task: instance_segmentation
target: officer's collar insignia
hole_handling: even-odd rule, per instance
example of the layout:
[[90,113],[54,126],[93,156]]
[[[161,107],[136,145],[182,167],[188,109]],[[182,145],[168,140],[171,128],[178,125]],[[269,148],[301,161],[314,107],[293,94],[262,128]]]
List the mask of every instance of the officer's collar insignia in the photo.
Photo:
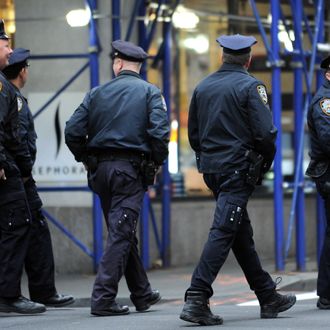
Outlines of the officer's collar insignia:
[[257,87],[257,91],[264,104],[267,104],[268,100],[268,99],[265,86],[261,85],[258,85]]
[[3,85],[1,81],[0,83],[0,93],[2,90]]
[[22,111],[21,110],[23,106],[23,102],[21,98],[19,97],[17,97],[17,99],[18,111]]
[[320,106],[323,112],[328,116],[330,116],[330,99],[326,98],[320,101]]

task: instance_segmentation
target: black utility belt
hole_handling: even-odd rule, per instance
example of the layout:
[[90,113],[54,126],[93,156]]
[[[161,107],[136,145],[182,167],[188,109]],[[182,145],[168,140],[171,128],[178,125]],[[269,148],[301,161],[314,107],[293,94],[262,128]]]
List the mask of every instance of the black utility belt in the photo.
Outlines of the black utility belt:
[[98,162],[106,161],[121,160],[128,161],[132,161],[141,163],[142,161],[146,159],[146,155],[144,153],[140,152],[129,152],[122,150],[113,150],[102,153],[100,153],[96,154],[96,159],[97,157]]

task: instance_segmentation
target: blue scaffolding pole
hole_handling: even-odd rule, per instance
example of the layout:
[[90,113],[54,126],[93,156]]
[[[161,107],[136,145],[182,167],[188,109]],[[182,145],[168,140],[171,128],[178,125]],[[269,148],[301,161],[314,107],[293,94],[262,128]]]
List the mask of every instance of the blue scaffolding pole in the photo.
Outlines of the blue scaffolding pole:
[[278,130],[278,134],[276,142],[276,146],[277,150],[274,161],[274,171],[275,175],[274,180],[274,206],[275,244],[276,266],[276,270],[284,270],[283,246],[284,241],[283,208],[283,189],[282,182],[283,184],[282,165],[282,137],[281,110],[282,106],[281,97],[281,71],[279,54],[280,48],[278,37],[278,25],[280,17],[280,4],[278,0],[271,0],[271,11],[272,17],[271,30],[272,52],[275,61],[272,67],[272,108],[274,120],[274,124]]
[[[94,241],[93,239],[94,255],[93,261],[94,263],[94,269],[96,272],[103,253],[103,220],[101,207],[99,197],[93,192],[93,233]],[[91,89],[99,85],[99,60],[98,56],[99,50],[99,44],[97,30],[97,24],[95,19],[91,18],[89,29],[89,39],[90,61],[90,75]],[[97,0],[88,0],[89,7],[92,13],[96,11],[97,7]]]
[[[294,21],[296,44],[299,48],[299,52],[303,65],[306,83],[306,87],[307,91],[302,114],[296,114],[297,118],[301,118],[297,125],[298,125],[296,138],[297,144],[297,151],[295,159],[295,167],[298,168],[295,172],[294,179],[294,187],[288,229],[288,235],[286,243],[285,256],[287,256],[289,251],[293,227],[293,223],[295,215],[295,210],[301,208],[301,204],[299,201],[299,195],[303,180],[302,173],[304,142],[304,136],[305,122],[311,97],[311,89],[314,73],[314,68],[316,57],[317,47],[317,43],[319,39],[320,31],[322,31],[321,25],[323,21],[323,17],[324,13],[323,8],[323,0],[319,0],[316,7],[315,26],[310,63],[309,72],[307,73],[305,54],[301,40],[301,32],[300,27],[301,21],[298,20],[297,11],[304,9],[300,0],[298,4],[297,1],[291,0],[291,4],[292,12],[295,12]],[[305,247],[304,224],[301,218],[297,220],[299,225],[296,229],[297,234],[296,238],[297,242],[297,269],[301,270],[305,270]],[[302,217],[302,210],[299,210],[299,216]],[[295,97],[299,97],[296,94]]]
[[278,130],[276,145],[277,150],[274,161],[274,221],[275,243],[275,252],[276,270],[284,270],[284,261],[283,252],[284,240],[283,207],[283,194],[282,181],[283,181],[281,164],[282,162],[282,157],[281,140],[282,136],[281,121],[281,90],[280,79],[281,69],[280,71],[281,62],[279,56],[278,25],[279,18],[281,13],[278,1],[272,1],[271,4],[272,22],[271,29],[271,37],[272,45],[269,44],[266,33],[261,21],[256,5],[255,0],[250,0],[251,7],[254,15],[267,52],[268,60],[272,68],[272,108],[274,120],[274,123]]
[[[294,168],[297,174],[299,185],[296,187],[297,191],[297,201],[295,210],[296,212],[296,259],[297,269],[301,271],[306,271],[305,262],[305,219],[304,196],[304,185],[303,162],[298,163],[298,155],[300,134],[299,129],[301,127],[304,120],[303,115],[303,65],[299,55],[293,55],[294,71],[294,139],[295,161],[296,166]],[[296,28],[295,32],[297,36],[302,35],[302,14],[303,10],[300,1],[295,0],[294,3],[293,8],[296,18]],[[294,41],[295,49],[299,48],[298,37]]]
[[[162,263],[165,267],[169,265],[170,228],[170,179],[167,161],[163,168],[163,178],[162,211],[162,239],[160,240],[158,232],[157,224],[153,210],[149,194],[145,193],[140,219],[140,242],[141,258],[145,268],[149,268],[150,259],[149,228],[149,220],[151,217],[151,222],[154,233],[157,246],[159,250],[159,254],[162,259]],[[138,27],[138,43],[147,52],[155,33],[160,9],[165,0],[159,0],[156,12],[156,16],[148,32],[147,27],[143,19],[146,14],[146,6],[144,2],[140,0],[135,0],[128,25],[125,40],[129,41],[132,34],[134,23],[135,25],[137,14],[140,18],[137,23]],[[164,59],[163,74],[164,96],[169,109],[170,106],[170,57],[171,53],[170,44],[170,33],[171,21],[164,24],[164,43],[166,51],[163,55]],[[121,12],[120,0],[112,0],[112,36],[113,40],[121,38],[121,26],[120,22]],[[145,80],[147,77],[146,62],[141,67],[141,75]]]
[[[33,116],[35,118],[38,116],[65,90],[90,66],[90,83],[92,88],[99,84],[99,66],[98,62],[99,44],[96,23],[92,15],[89,27],[89,54],[68,54],[46,55],[35,55],[30,58],[35,60],[50,59],[66,59],[89,58],[89,61],[85,64],[66,82],[59,89]],[[96,271],[103,252],[102,229],[102,214],[99,200],[97,196],[93,193],[93,252],[69,231],[53,216],[45,210],[42,211],[48,219],[70,239],[84,252],[93,259],[94,272]],[[66,192],[73,191],[86,191],[91,192],[87,186],[85,187],[44,187],[37,189],[40,191],[62,191]],[[92,13],[97,9],[97,0],[86,0],[86,3],[89,7]]]
[[112,0],[112,40],[117,40],[121,38],[121,33],[120,14],[120,0]]
[[[317,238],[316,246],[317,250],[317,260],[319,265],[321,253],[323,247],[325,234],[326,222],[325,210],[324,201],[318,193],[316,200],[316,205],[317,215],[316,213],[317,222],[316,226]],[[324,75],[323,70],[319,69],[320,59],[319,57],[317,60],[317,67],[318,69],[316,77],[316,89],[320,89],[319,88],[324,80]],[[318,43],[324,43],[324,16],[321,16],[320,19],[319,32],[318,39]]]
[[[150,255],[149,251],[150,247],[149,242],[149,211],[152,207],[149,196],[148,192],[146,192],[144,198],[140,218],[141,219],[140,232],[140,247],[142,263],[147,270],[150,266]],[[138,42],[141,47],[147,51],[146,46],[146,34],[147,36],[146,26],[143,20],[139,20],[138,23]],[[144,3],[139,3],[138,12],[140,17],[145,17],[146,13],[146,9]],[[147,77],[146,62],[144,62],[141,69],[141,75],[146,81]],[[137,4],[138,0],[136,0]]]
[[[168,167],[168,161],[167,159],[163,169],[163,189],[162,200],[163,204],[162,213],[162,225],[163,229],[162,234],[162,255],[163,265],[166,267],[170,266],[170,206],[171,190],[170,188],[171,180]],[[170,121],[171,109],[171,83],[171,35],[172,25],[171,21],[165,21],[163,24],[163,44],[164,48],[163,57],[163,92],[167,107],[167,112],[168,118]],[[166,0],[168,6],[170,1]]]

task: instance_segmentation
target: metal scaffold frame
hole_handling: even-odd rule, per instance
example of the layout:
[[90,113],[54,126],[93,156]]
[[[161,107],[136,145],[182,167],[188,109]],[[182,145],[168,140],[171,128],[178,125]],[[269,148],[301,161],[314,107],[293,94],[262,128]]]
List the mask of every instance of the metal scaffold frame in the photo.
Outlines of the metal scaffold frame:
[[[92,15],[89,27],[89,53],[77,54],[36,55],[31,56],[31,60],[60,59],[74,59],[85,58],[89,60],[65,83],[64,83],[46,103],[35,113],[33,117],[36,118],[64,91],[88,68],[90,68],[90,83],[91,89],[99,84],[99,62],[98,57],[100,49],[99,41],[97,31],[96,22]],[[103,237],[102,214],[99,198],[93,193],[93,250],[91,250],[72,233],[57,219],[46,210],[44,208],[43,211],[44,215],[75,244],[84,252],[93,259],[94,270],[96,270],[103,253]],[[63,191],[67,192],[71,191],[86,192],[90,192],[90,190],[87,186],[75,187],[71,187],[39,187],[37,190],[47,192]],[[85,0],[87,5],[92,13],[97,9],[97,0]]]
[[[274,123],[278,130],[278,137],[276,143],[277,151],[274,162],[274,210],[275,256],[277,270],[284,270],[291,243],[292,233],[295,224],[296,244],[296,262],[298,270],[305,270],[306,249],[305,244],[305,228],[303,154],[305,125],[308,106],[311,99],[315,64],[319,63],[320,57],[317,51],[317,44],[324,41],[324,0],[315,1],[315,17],[313,30],[305,14],[302,0],[290,0],[292,22],[287,23],[283,16],[280,0],[270,0],[270,10],[272,18],[269,41],[257,8],[255,0],[250,0],[250,4],[266,49],[272,72],[272,109],[274,117]],[[281,69],[282,65],[280,45],[278,35],[280,22],[287,30],[289,24],[293,27],[295,38],[293,42],[294,50],[288,54],[292,57],[294,81],[294,147],[295,151],[294,164],[294,182],[288,184],[293,188],[292,201],[286,239],[284,234],[283,197],[281,108]],[[162,24],[162,42],[155,57],[154,62],[162,60],[162,89],[167,106],[169,120],[171,112],[171,29],[172,25],[171,17],[176,7],[181,1],[159,0],[155,13],[155,19],[146,26],[144,18],[146,14],[146,6],[143,0],[135,0],[124,39],[130,41],[135,24],[138,30],[138,43],[148,52],[158,25]],[[140,236],[141,242],[141,256],[145,267],[150,268],[149,252],[150,220],[159,254],[163,266],[170,266],[170,204],[171,194],[170,190],[171,180],[167,161],[162,170],[162,201],[161,232],[157,229],[157,222],[150,198],[148,193],[145,194],[141,216]],[[36,112],[35,117],[45,110],[49,104],[89,67],[90,71],[90,84],[92,88],[99,84],[99,55],[100,49],[96,20],[92,14],[89,26],[89,54],[69,54],[33,56],[32,59],[70,59],[85,58],[89,60]],[[45,216],[88,255],[92,258],[96,270],[103,252],[103,223],[101,207],[98,197],[93,193],[93,235],[94,241],[93,252],[64,227],[61,223],[44,209]],[[111,0],[111,6],[112,40],[120,39],[122,34],[121,17],[121,0]],[[317,250],[320,255],[324,234],[324,216],[323,203],[318,196],[317,203]],[[90,191],[88,187],[43,187],[38,190],[45,191]],[[310,51],[306,51],[303,46],[303,38],[306,32],[312,46]],[[97,9],[97,0],[85,0],[93,14]],[[146,64],[141,69],[141,76],[146,79]],[[317,76],[317,87],[321,82],[322,78],[320,70]]]
[[[145,194],[141,216],[141,224],[140,228],[141,240],[141,256],[145,268],[149,268],[149,214],[156,242],[159,252],[159,256],[162,261],[162,266],[170,266],[170,187],[171,181],[168,169],[168,161],[163,166],[162,173],[163,178],[162,187],[162,224],[161,236],[159,236],[156,219],[148,193]],[[168,118],[170,118],[171,109],[170,94],[171,56],[171,15],[179,2],[178,0],[172,8],[169,0],[159,0],[156,16],[148,32],[143,19],[138,21],[139,39],[139,43],[147,52],[150,46],[156,30],[156,26],[161,7],[164,6],[168,7],[167,16],[163,23],[163,42],[159,52],[159,57],[163,62],[163,91],[168,111]],[[100,48],[97,30],[97,23],[92,14],[89,26],[89,54],[83,54],[36,55],[31,57],[32,60],[55,59],[68,59],[87,58],[88,62],[83,65],[35,114],[34,119],[38,116],[89,67],[90,69],[90,84],[91,88],[99,85],[99,54]],[[103,223],[102,212],[99,199],[97,195],[93,194],[93,252],[72,233],[66,229],[61,222],[44,209],[43,212],[46,217],[84,252],[93,259],[94,270],[96,271],[103,253]],[[121,39],[120,0],[112,0],[112,40]],[[131,36],[138,15],[144,17],[146,12],[145,3],[140,0],[136,0],[131,15],[129,25],[127,31],[125,40],[129,40]],[[60,191],[84,191],[91,192],[88,187],[83,186],[81,187],[45,187],[39,188],[39,191],[49,192]],[[92,13],[96,12],[97,8],[97,0],[85,0]],[[142,70],[142,76],[146,78],[145,64]]]
[[[288,185],[293,188],[293,193],[286,242],[284,238],[283,195],[282,152],[281,140],[282,136],[281,121],[281,70],[280,49],[278,35],[278,27],[281,22],[286,28],[288,28],[282,13],[280,0],[271,0],[270,4],[272,20],[271,27],[271,45],[269,43],[256,6],[255,0],[250,0],[251,7],[257,22],[267,53],[272,70],[272,109],[274,117],[274,123],[278,130],[278,135],[276,143],[277,151],[274,162],[274,218],[276,270],[285,270],[285,262],[289,252],[294,224],[296,231],[296,260],[297,270],[306,271],[305,221],[304,198],[304,189],[305,185],[303,167],[304,135],[307,111],[312,95],[312,86],[315,65],[319,63],[320,59],[317,55],[317,43],[323,41],[324,36],[324,0],[315,1],[315,11],[314,30],[313,32],[305,14],[302,0],[290,0],[292,23],[295,38],[293,43],[294,49],[290,54],[294,65],[294,145],[295,152],[294,163],[294,182]],[[324,233],[324,214],[322,202],[318,196],[317,209],[317,247],[319,257]],[[306,32],[312,45],[311,52],[303,49],[303,37]],[[319,87],[321,80],[320,71],[317,79]],[[302,87],[305,80],[305,93]],[[309,60],[309,69],[307,63],[307,56]]]
[[[159,0],[155,13],[155,17],[150,26],[146,26],[144,19],[138,19],[138,16],[144,18],[146,15],[146,6],[144,2],[140,0],[135,0],[124,40],[129,41],[131,37],[134,25],[137,21],[138,33],[138,43],[147,53],[155,35],[160,13],[163,14],[162,30],[163,40],[161,45],[158,50],[157,59],[161,59],[163,63],[162,69],[163,93],[167,107],[168,118],[170,121],[171,109],[171,96],[170,92],[171,70],[171,16],[179,2],[178,0],[171,6],[171,0]],[[141,214],[140,236],[141,246],[141,256],[144,267],[150,268],[149,243],[149,218],[151,221],[155,239],[162,265],[166,267],[170,265],[170,218],[171,180],[168,168],[168,161],[166,161],[162,168],[162,204],[161,235],[159,232],[151,201],[148,193],[145,194]],[[112,40],[121,39],[122,32],[121,21],[121,0],[112,0]],[[145,80],[147,77],[146,66],[145,62],[141,70],[141,75]]]

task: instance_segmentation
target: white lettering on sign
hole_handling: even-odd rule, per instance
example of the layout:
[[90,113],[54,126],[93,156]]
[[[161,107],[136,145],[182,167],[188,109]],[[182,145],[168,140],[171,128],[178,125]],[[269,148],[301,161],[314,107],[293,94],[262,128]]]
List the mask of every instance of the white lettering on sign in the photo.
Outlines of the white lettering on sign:
[[[81,162],[77,163],[65,143],[64,134],[65,124],[82,101],[86,93],[73,92],[71,93],[63,93],[57,98],[42,112],[34,119],[35,129],[38,135],[37,144],[37,156],[33,171],[34,176],[37,182],[81,182],[86,183],[86,172]],[[28,96],[28,102],[33,115],[54,95],[50,93],[30,93]]]

